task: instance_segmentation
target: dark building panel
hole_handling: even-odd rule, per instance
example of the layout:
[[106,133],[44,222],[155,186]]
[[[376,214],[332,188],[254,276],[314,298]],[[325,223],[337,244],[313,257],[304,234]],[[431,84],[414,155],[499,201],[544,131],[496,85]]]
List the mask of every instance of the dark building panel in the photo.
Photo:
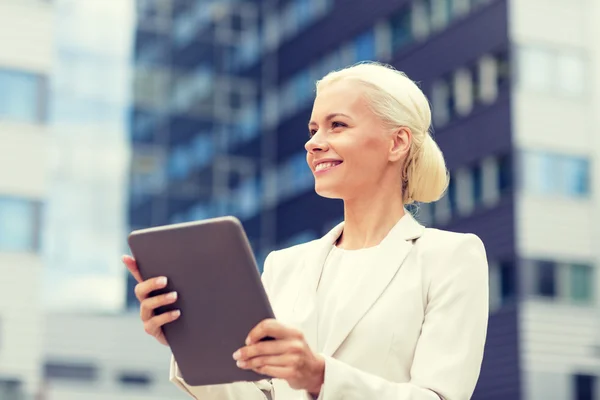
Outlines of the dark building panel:
[[518,400],[522,399],[521,388],[521,369],[519,359],[518,310],[517,306],[513,305],[504,308],[493,314],[489,320],[488,333],[481,374],[472,400]]

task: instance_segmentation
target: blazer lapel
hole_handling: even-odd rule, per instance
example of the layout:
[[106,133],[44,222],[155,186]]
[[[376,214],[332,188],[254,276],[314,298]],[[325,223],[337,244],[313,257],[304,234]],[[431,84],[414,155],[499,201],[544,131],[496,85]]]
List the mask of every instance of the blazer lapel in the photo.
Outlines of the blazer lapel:
[[343,230],[344,223],[342,222],[336,226],[322,238],[313,242],[308,249],[306,256],[303,261],[303,269],[299,286],[298,296],[295,302],[293,311],[294,319],[301,329],[309,346],[316,351],[317,329],[318,316],[316,310],[316,300],[317,288],[326,259],[330,251],[332,246],[339,237]]
[[[343,306],[336,318],[339,322],[334,332],[330,332],[330,336],[323,350],[324,355],[332,356],[337,350],[356,325],[381,295],[394,277],[413,246],[413,240],[421,236],[424,229],[407,211],[380,244],[376,256],[371,265],[364,266],[373,270],[359,287],[360,293],[350,297],[349,301]],[[316,292],[318,279],[311,278],[311,292]],[[311,336],[313,331],[316,338],[316,321],[311,321]],[[312,280],[316,280],[313,287]],[[322,270],[322,265],[318,268]],[[316,318],[314,315],[311,319]]]

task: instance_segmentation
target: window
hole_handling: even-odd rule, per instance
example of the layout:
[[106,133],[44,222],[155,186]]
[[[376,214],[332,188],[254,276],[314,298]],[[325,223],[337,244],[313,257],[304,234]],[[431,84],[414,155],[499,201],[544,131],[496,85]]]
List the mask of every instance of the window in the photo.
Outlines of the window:
[[63,380],[86,381],[94,381],[98,379],[98,370],[96,366],[91,364],[78,364],[70,363],[48,362],[44,368],[45,372],[44,373],[46,379],[51,380]]
[[461,16],[467,14],[470,10],[470,4],[471,0],[454,0],[450,3],[452,3],[452,13],[457,16]]
[[374,60],[376,57],[375,50],[376,52],[375,41],[375,32],[372,30],[370,30],[365,33],[357,37],[354,41],[354,56],[355,62],[368,60]]
[[560,162],[561,162],[560,168],[563,173],[563,181],[565,193],[569,195],[578,197],[586,195],[589,191],[589,162],[586,158],[568,157],[563,157]]
[[550,297],[553,298],[557,296],[557,267],[556,263],[549,261],[537,261],[535,264],[535,294],[546,297]]
[[430,32],[430,28],[429,17],[430,13],[429,2],[426,0],[417,0],[412,4],[411,21],[411,25],[414,37],[417,38],[422,39],[427,36]]
[[530,89],[545,90],[551,87],[553,78],[552,69],[552,54],[545,49],[532,47],[524,47],[520,49],[519,56],[519,64],[520,68],[519,73],[519,80],[522,86]]
[[558,91],[564,94],[576,96],[581,94],[584,92],[585,84],[585,67],[583,57],[575,53],[563,53],[557,54],[556,65],[557,75],[556,73],[555,81]]
[[393,52],[399,50],[413,41],[412,15],[412,9],[409,7],[405,7],[399,12],[393,15],[390,21],[391,29],[391,39]]
[[447,188],[448,205],[450,209],[450,213],[454,216],[457,212],[457,198],[456,181],[454,176],[451,176],[449,181],[448,190]]
[[463,116],[468,114],[472,111],[473,105],[473,78],[469,70],[465,68],[461,68],[454,73],[454,94],[456,101],[456,110],[458,114]]
[[479,62],[478,69],[479,74],[477,98],[484,104],[489,104],[494,102],[498,95],[498,65],[497,60],[492,56],[488,55],[481,58]]
[[14,197],[0,197],[0,251],[9,251],[24,252],[37,251],[39,247],[39,237],[40,205],[38,202],[26,199]]
[[590,191],[589,184],[590,177],[589,172],[590,167],[588,159],[583,157],[563,155],[538,151],[527,151],[523,153],[523,186],[526,191],[539,195],[558,195],[568,197],[584,197],[588,196]]
[[526,89],[544,92],[553,92],[559,94],[570,96],[577,96],[583,94],[585,87],[585,63],[583,55],[579,52],[571,49],[542,47],[531,46],[522,46],[519,50],[519,85]]
[[594,277],[594,271],[593,266],[582,264],[568,264],[569,274],[569,292],[571,300],[580,303],[590,303],[593,301]]
[[510,261],[503,261],[501,262],[490,262],[490,269],[489,283],[490,287],[490,307],[492,311],[499,308],[503,305],[514,300],[516,296],[516,287],[515,264]]
[[429,0],[431,3],[431,25],[434,30],[444,29],[448,24],[450,20],[452,11],[452,7],[451,0]]
[[481,165],[475,165],[470,170],[471,174],[472,184],[472,196],[474,205],[478,205],[482,203],[483,199],[483,184],[482,169]]
[[502,302],[512,300],[516,297],[517,293],[516,286],[517,288],[516,276],[516,272],[515,263],[510,261],[505,261],[500,263],[499,267],[500,277],[500,293]]
[[598,395],[596,385],[597,387],[597,377],[592,375],[581,374],[577,374],[573,376],[573,385],[574,389],[573,398],[575,400],[596,400]]
[[0,120],[6,119],[21,122],[29,122],[34,123],[43,121],[45,117],[45,109],[44,104],[45,100],[44,85],[44,80],[40,75],[21,71],[0,69]]
[[443,78],[433,83],[432,90],[432,103],[433,121],[436,126],[441,127],[445,125],[449,122],[451,110],[448,108],[449,106],[450,89],[447,82]]
[[14,379],[0,379],[0,399],[7,400],[22,400],[24,397],[22,382],[18,380]]
[[152,383],[152,379],[148,374],[144,373],[134,373],[127,372],[121,373],[118,377],[118,381],[122,384],[128,386],[148,386]]
[[508,155],[504,155],[499,157],[498,162],[498,170],[497,181],[498,187],[500,194],[504,193],[509,190],[512,186],[513,175],[512,170],[512,158]]

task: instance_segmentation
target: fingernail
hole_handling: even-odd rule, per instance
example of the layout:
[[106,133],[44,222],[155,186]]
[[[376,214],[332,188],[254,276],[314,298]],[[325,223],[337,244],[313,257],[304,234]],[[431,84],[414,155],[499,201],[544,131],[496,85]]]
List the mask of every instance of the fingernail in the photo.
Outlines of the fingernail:
[[251,342],[250,337],[247,337],[245,341],[246,346],[247,345],[250,345],[250,340]]
[[234,360],[238,360],[239,359],[241,354],[239,350],[233,353],[233,358]]
[[157,285],[163,286],[166,285],[167,281],[167,278],[165,277],[158,277],[156,281]]
[[241,368],[245,367],[246,365],[247,364],[243,361],[237,361],[236,365]]
[[175,291],[168,293],[166,297],[169,299],[176,299],[177,297],[177,292]]
[[180,316],[181,312],[180,310],[176,310],[171,313],[172,317],[175,317],[173,318]]

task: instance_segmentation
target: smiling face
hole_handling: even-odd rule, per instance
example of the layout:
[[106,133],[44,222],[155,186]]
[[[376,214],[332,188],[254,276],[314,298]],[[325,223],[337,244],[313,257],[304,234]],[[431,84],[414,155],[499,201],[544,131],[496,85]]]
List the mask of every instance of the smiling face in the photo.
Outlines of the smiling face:
[[394,142],[389,130],[381,120],[371,109],[364,94],[365,89],[362,84],[349,80],[342,80],[330,84],[320,90],[315,100],[309,125],[310,139],[305,146],[307,153],[307,162],[315,177],[315,190],[321,196],[331,198],[351,199],[379,188],[389,178],[400,187],[399,170],[390,157]]

